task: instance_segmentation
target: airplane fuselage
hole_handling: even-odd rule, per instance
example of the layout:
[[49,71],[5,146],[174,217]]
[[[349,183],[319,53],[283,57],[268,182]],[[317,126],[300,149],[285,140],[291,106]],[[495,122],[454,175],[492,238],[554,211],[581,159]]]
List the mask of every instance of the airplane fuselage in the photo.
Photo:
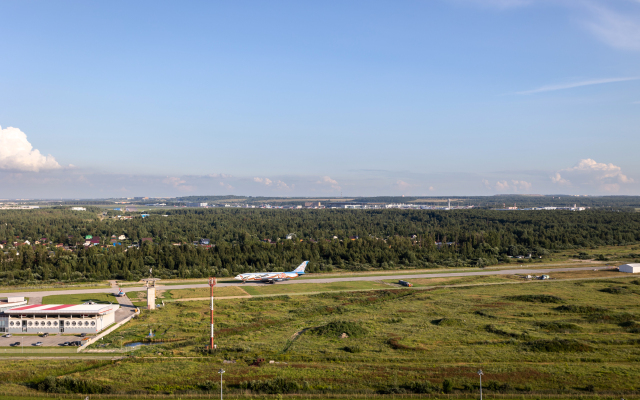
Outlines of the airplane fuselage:
[[299,274],[294,272],[267,272],[263,273],[250,273],[240,274],[235,277],[235,279],[240,280],[244,282],[271,282],[282,281],[291,279],[295,278],[299,276]]

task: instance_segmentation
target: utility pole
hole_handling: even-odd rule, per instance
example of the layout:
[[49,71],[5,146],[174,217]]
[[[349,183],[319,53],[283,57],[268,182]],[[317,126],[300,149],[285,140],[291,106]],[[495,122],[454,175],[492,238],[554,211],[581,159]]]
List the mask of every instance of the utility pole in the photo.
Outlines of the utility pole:
[[221,378],[220,382],[220,399],[223,400],[223,379],[223,374],[226,372],[222,369],[221,369],[217,372],[219,373]]
[[[214,296],[213,289],[217,282],[215,277],[211,277],[213,278],[209,278],[210,294],[211,300],[210,309],[211,317],[210,315],[211,321],[210,346],[210,350],[213,351],[214,349]],[[222,376],[221,374],[221,378],[222,380]]]
[[480,400],[482,400],[482,382],[481,378],[483,374],[483,371],[481,370],[479,370],[478,373],[480,380]]

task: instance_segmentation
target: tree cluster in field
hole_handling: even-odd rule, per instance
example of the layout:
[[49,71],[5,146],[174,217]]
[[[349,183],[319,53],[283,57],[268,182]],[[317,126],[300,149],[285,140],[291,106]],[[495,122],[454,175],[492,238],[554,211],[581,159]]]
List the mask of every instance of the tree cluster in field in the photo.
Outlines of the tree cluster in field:
[[[63,209],[15,210],[0,211],[0,241],[6,242],[4,251],[0,252],[0,278],[7,284],[35,281],[73,281],[115,279],[133,280],[148,276],[149,268],[153,268],[154,276],[164,278],[200,278],[210,276],[231,276],[239,273],[267,271],[290,271],[303,260],[311,260],[308,272],[330,271],[336,268],[352,270],[411,268],[486,266],[509,261],[509,256],[544,257],[557,250],[590,248],[595,246],[632,244],[640,241],[640,213],[597,211],[572,212],[566,211],[523,211],[513,212],[477,210],[428,211],[424,210],[294,210],[232,209],[179,209],[153,213],[147,218],[136,217],[129,220],[100,217],[101,210],[89,208],[87,212],[74,212]],[[102,246],[83,247],[86,234],[100,239]],[[124,234],[129,239],[121,245],[111,246],[110,237]],[[210,239],[211,248],[192,244],[202,238]],[[15,248],[11,243],[29,240],[32,245]],[[73,252],[54,247],[58,243],[70,246]],[[48,239],[45,245],[32,246],[42,238]],[[142,238],[152,238],[153,242],[142,242]]]

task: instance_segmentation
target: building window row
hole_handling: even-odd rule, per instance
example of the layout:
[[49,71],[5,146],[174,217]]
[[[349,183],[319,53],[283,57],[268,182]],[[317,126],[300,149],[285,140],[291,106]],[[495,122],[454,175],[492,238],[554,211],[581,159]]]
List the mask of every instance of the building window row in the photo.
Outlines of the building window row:
[[[30,327],[52,327],[50,326],[58,327],[58,321],[28,321],[27,325]],[[84,325],[85,326],[95,326],[97,322],[93,321],[89,322],[90,321],[66,321],[65,326],[76,326],[80,327]],[[9,326],[12,327],[17,327],[21,326],[21,321],[10,321]]]

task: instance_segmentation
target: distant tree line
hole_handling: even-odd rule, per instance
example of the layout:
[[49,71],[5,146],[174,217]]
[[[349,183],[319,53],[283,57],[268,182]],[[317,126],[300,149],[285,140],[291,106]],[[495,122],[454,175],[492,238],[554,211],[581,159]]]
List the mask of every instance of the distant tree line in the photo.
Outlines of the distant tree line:
[[[409,210],[279,210],[257,209],[180,209],[155,212],[145,219],[138,217],[129,220],[101,219],[102,209],[89,207],[87,212],[75,212],[64,209],[8,210],[0,211],[0,241],[7,243],[0,255],[0,279],[6,284],[39,281],[75,281],[113,279],[132,280],[147,276],[149,268],[153,266],[154,275],[163,278],[197,278],[211,276],[230,276],[245,272],[290,270],[304,260],[310,260],[309,272],[331,271],[337,268],[352,270],[378,269],[486,266],[509,261],[508,256],[528,255],[544,257],[557,250],[582,249],[605,245],[622,245],[640,242],[640,213],[600,211],[513,211],[463,210],[441,211]],[[101,239],[103,246],[83,247],[86,234]],[[121,245],[110,246],[110,236],[125,234],[129,239]],[[201,238],[211,239],[211,248],[192,244]],[[31,245],[14,248],[11,243],[29,240]],[[54,246],[60,243],[77,249],[72,252]],[[40,238],[48,238],[47,245],[32,246]],[[153,242],[141,242],[142,238],[152,238]],[[139,243],[139,248],[127,246]]]

